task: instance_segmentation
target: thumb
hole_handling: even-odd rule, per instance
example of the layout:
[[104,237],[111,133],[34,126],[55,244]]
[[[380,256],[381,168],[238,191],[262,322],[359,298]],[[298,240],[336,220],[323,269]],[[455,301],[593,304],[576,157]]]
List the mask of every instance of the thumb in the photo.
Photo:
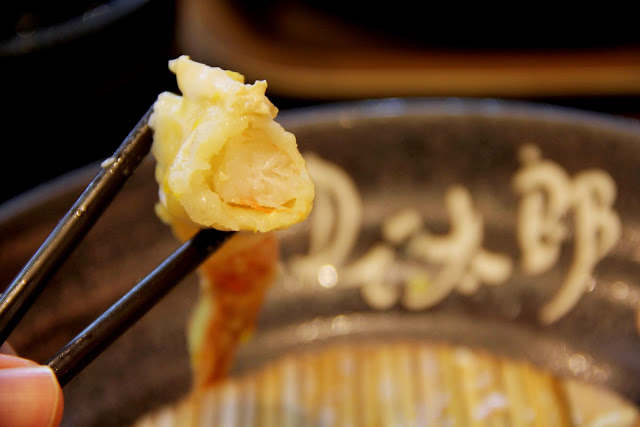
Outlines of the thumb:
[[60,425],[63,409],[63,396],[61,388],[52,370],[46,366],[25,364],[16,362],[15,366],[0,369],[0,425],[8,425],[18,427],[53,427]]

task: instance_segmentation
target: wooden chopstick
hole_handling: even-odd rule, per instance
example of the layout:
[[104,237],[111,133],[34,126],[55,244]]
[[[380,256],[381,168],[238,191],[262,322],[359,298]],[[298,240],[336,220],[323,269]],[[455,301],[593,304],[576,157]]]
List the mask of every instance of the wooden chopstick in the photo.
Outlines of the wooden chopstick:
[[148,125],[148,119],[152,111],[151,107],[144,115],[113,155],[110,162],[102,167],[75,203],[57,225],[48,237],[7,288],[0,300],[0,343],[4,342],[42,291],[47,282],[95,223],[133,172],[150,150],[152,142],[152,131]]
[[66,385],[74,377],[117,338],[145,314],[179,282],[196,268],[230,236],[233,232],[224,232],[212,229],[203,229],[190,240],[185,243],[147,276],[58,352],[47,364],[52,368],[62,386]]
[[[111,157],[104,162],[96,176],[29,261],[6,289],[0,300],[0,344],[5,341],[35,301],[49,280],[92,227],[151,149],[153,132],[147,123],[154,107],[151,107],[144,115]],[[217,249],[231,233],[208,229],[203,230],[183,245],[109,309],[55,355],[47,364],[53,369],[62,385],[68,382],[112,342],[162,298],[171,288],[192,271],[211,253]]]

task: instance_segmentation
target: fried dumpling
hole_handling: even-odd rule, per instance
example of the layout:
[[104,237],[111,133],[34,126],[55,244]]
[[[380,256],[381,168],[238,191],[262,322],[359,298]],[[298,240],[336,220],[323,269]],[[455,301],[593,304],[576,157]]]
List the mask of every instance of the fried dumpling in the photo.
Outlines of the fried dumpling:
[[265,80],[246,85],[242,75],[192,61],[187,55],[168,62],[170,70],[175,73],[182,96],[168,92],[160,93],[148,124],[154,131],[153,154],[157,162],[156,171],[160,200],[155,210],[163,220],[182,230],[210,227],[222,230],[270,231],[286,228],[305,219],[311,210],[314,196],[314,187],[294,136],[274,120],[278,111],[265,95],[267,85]]

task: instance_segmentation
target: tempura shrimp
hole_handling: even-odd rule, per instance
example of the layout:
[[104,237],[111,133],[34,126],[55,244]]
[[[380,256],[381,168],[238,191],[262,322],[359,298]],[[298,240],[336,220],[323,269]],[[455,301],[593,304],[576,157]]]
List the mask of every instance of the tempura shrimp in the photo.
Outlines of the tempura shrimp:
[[274,280],[278,270],[279,247],[276,235],[271,233],[236,233],[199,268],[201,295],[188,327],[188,339],[195,389],[202,388],[226,376],[232,363],[236,348],[242,340],[247,338],[253,330],[263,300],[268,289]]

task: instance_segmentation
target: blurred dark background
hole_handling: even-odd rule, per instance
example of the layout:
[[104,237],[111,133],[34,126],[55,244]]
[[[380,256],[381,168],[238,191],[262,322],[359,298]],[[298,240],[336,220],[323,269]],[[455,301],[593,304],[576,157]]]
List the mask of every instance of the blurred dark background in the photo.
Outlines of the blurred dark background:
[[51,2],[43,0],[28,0],[20,2],[3,2],[1,14],[0,71],[2,78],[3,108],[1,137],[3,165],[0,169],[1,199],[7,199],[64,173],[111,155],[162,90],[175,88],[174,78],[167,72],[167,61],[174,52],[175,2],[170,0],[117,0],[100,3],[86,0]]
[[0,72],[3,96],[0,181],[0,203],[67,172],[110,156],[162,90],[177,90],[174,77],[167,69],[167,61],[184,53],[196,60],[240,72],[250,81],[263,78],[269,82],[268,95],[281,110],[342,100],[403,96],[468,97],[492,97],[541,102],[640,118],[640,32],[636,31],[632,12],[622,7],[562,10],[556,6],[537,3],[535,8],[492,9],[485,4],[474,7],[426,3],[416,9],[410,3],[266,0],[133,0],[48,2],[43,0],[4,2],[0,15]]

